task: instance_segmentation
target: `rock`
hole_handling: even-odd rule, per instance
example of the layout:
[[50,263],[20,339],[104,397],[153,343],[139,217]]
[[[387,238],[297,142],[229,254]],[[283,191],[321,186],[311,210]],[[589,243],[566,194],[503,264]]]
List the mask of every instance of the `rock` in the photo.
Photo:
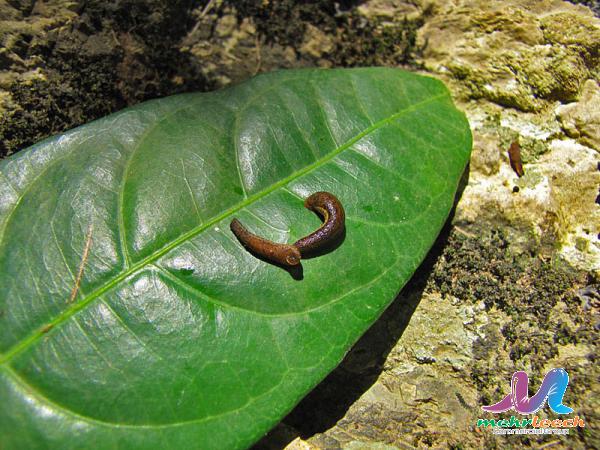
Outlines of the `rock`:
[[482,133],[478,133],[474,137],[473,147],[470,164],[471,164],[471,170],[487,175],[492,175],[498,172],[500,166],[502,149],[498,146],[498,140],[497,136]]
[[544,207],[544,211],[551,210],[554,214],[554,225],[557,232],[557,242],[560,246],[560,254],[575,267],[600,275],[600,208],[596,202],[600,180],[600,172],[598,168],[598,156],[597,152],[572,140],[553,140],[551,146],[551,151],[546,155],[540,158],[540,166],[545,168],[550,187],[550,202],[549,207]]
[[[432,2],[420,2],[397,0],[372,0],[362,5],[357,6],[358,12],[363,16],[371,20],[376,19],[382,19],[392,21],[398,18],[405,17],[410,20],[420,17],[423,9],[427,9]],[[425,3],[424,5],[419,3]]]
[[571,137],[576,139],[583,144],[593,148],[600,152],[600,87],[597,81],[593,80],[587,80],[584,85],[579,101],[558,107],[556,112],[559,119],[566,134]]
[[324,33],[316,27],[308,24],[303,42],[300,48],[301,53],[309,55],[314,58],[320,58],[325,54],[327,54],[333,50],[334,46],[332,36]]
[[237,24],[237,20],[234,14],[226,14],[219,19],[216,26],[215,30],[218,37],[223,38],[229,36],[231,36],[236,28]]
[[351,441],[344,446],[344,450],[398,450],[398,447],[391,445],[386,444],[382,442],[371,442],[355,441]]
[[531,4],[514,0],[507,2],[483,2],[475,0],[463,0],[455,2],[438,2],[435,14],[419,31],[419,43],[425,47],[422,60],[426,68],[446,78],[453,84],[455,92],[465,99],[484,98],[500,105],[514,108],[524,111],[533,111],[546,106],[553,101],[565,102],[574,100],[583,81],[597,74],[597,65],[600,37],[599,21],[584,10],[564,2],[545,0]]
[[570,9],[563,12],[559,7],[556,13],[549,13],[543,14],[540,18],[540,27],[543,33],[544,40],[552,45],[557,44],[563,45],[568,47],[573,46],[577,47],[580,51],[584,51],[583,56],[587,58],[593,57],[597,57],[600,47],[598,20],[586,14],[582,14],[580,9]]
[[[388,356],[382,373],[374,384],[352,405],[344,418],[324,434],[314,436],[307,441],[320,448],[367,449],[390,449],[429,446],[440,447],[457,441],[454,429],[468,430],[476,416],[477,393],[473,388],[460,381],[466,374],[468,363],[473,359],[472,348],[487,320],[481,313],[482,307],[462,306],[449,299],[443,299],[436,295],[425,295],[399,340]],[[476,447],[479,438],[475,435],[464,436],[464,441]]]
[[318,448],[311,444],[305,441],[298,437],[285,447],[285,450],[319,450]]

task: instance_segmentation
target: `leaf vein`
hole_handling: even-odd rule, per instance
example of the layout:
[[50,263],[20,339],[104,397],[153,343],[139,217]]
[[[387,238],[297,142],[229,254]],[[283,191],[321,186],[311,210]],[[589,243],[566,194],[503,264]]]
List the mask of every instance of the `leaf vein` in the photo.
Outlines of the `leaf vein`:
[[[268,187],[246,198],[241,202],[232,206],[203,224],[199,225],[184,233],[166,245],[147,256],[116,276],[111,280],[98,288],[87,296],[64,311],[48,324],[56,326],[64,322],[84,308],[91,302],[129,277],[208,228],[234,214],[243,208],[255,202],[295,180],[317,169],[332,160],[335,156],[349,148],[358,141],[369,134],[411,112],[419,109],[435,101],[448,97],[447,92],[433,96],[409,106],[373,124],[343,144],[321,158],[284,178]],[[24,339],[18,342],[0,358],[0,364],[4,364],[39,340],[44,334],[41,326]],[[318,308],[326,307],[329,303],[316,307]]]

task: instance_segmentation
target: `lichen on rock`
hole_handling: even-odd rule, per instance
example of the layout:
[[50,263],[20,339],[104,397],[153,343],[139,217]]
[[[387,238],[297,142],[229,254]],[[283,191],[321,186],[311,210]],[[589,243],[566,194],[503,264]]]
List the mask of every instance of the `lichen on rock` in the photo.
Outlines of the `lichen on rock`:
[[473,1],[442,2],[437,12],[419,31],[419,41],[428,43],[423,56],[423,62],[428,70],[441,75],[453,83],[456,93],[465,99],[483,98],[503,106],[511,107],[524,111],[532,111],[547,107],[551,101],[569,102],[575,99],[583,82],[589,78],[598,76],[600,29],[594,16],[583,9],[560,2],[548,0],[533,3],[516,1],[504,2],[484,2]]
[[559,119],[566,134],[570,137],[577,139],[581,144],[586,145],[600,152],[600,86],[598,81],[589,79],[584,84],[580,98],[578,101],[564,105],[558,107],[556,112]]

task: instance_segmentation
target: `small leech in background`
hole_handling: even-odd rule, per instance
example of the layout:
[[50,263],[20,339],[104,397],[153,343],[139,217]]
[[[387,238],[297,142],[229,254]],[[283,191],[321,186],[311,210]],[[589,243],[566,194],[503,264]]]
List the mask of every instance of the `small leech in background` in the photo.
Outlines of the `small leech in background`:
[[524,174],[524,170],[522,165],[521,154],[521,149],[518,140],[514,140],[511,144],[508,151],[510,166],[518,176],[518,177],[522,177]]
[[298,240],[292,245],[288,244],[276,243],[256,235],[247,230],[237,219],[233,219],[230,225],[231,230],[241,243],[252,253],[279,264],[287,266],[295,266],[299,264],[302,256],[323,248],[338,238],[345,228],[345,213],[343,207],[339,201],[333,194],[326,192],[317,192],[305,199],[304,206],[320,215],[324,223],[314,232]]

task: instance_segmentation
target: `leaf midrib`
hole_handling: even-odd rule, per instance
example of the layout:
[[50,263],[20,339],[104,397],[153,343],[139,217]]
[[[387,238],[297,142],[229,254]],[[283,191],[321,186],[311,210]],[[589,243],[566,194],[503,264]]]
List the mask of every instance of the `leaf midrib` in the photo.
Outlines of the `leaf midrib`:
[[294,180],[326,164],[339,154],[366,136],[400,117],[405,114],[418,109],[441,98],[448,97],[448,93],[442,93],[411,105],[373,124],[328,154],[321,158],[264,189],[246,198],[241,202],[227,209],[219,215],[179,236],[171,242],[142,259],[61,313],[53,320],[38,328],[32,333],[9,349],[5,354],[0,357],[0,364],[5,364],[17,355],[29,348],[46,333],[49,327],[55,328],[83,309],[94,300],[114,287],[124,280],[179,246],[215,224],[257,201]]

